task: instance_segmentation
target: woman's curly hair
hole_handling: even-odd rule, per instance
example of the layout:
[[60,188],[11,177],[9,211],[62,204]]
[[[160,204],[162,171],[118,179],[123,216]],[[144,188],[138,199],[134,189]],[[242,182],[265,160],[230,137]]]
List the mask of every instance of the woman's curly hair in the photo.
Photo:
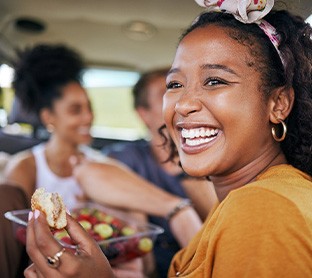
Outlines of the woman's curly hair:
[[[248,47],[256,62],[250,65],[260,72],[262,80],[261,90],[264,94],[265,101],[273,90],[279,87],[293,88],[295,93],[295,99],[293,109],[286,120],[288,131],[286,138],[280,145],[289,163],[295,167],[311,175],[312,175],[312,30],[311,26],[307,23],[299,16],[295,16],[284,10],[279,11],[271,11],[264,19],[276,28],[277,32],[281,35],[281,40],[279,48],[285,67],[283,65],[280,56],[269,39],[257,24],[244,24],[235,19],[232,15],[224,13],[212,12],[208,12],[201,14],[195,22],[182,35],[181,40],[189,33],[198,28],[203,28],[211,24],[227,28],[230,36],[234,39]],[[176,147],[170,138],[166,138],[166,144],[170,143],[171,149],[170,160],[177,156],[177,152]]]
[[40,44],[30,48],[29,48],[19,53],[19,58],[14,67],[15,68],[15,72],[13,80],[13,87],[15,91],[15,95],[21,102],[26,111],[33,111],[38,115],[42,108],[52,108],[54,100],[61,97],[61,88],[70,82],[76,82],[81,83],[81,76],[82,72],[85,67],[84,63],[80,55],[74,50],[60,44],[54,45]]

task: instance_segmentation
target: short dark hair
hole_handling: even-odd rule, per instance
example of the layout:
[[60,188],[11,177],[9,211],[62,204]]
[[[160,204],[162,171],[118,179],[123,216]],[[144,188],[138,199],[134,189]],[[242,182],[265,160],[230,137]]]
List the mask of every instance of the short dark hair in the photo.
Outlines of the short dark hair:
[[169,67],[165,67],[163,68],[155,69],[144,73],[142,74],[137,82],[134,86],[132,90],[133,97],[134,101],[134,108],[142,107],[146,108],[150,108],[147,100],[147,88],[151,81],[152,81],[156,78],[161,77],[166,77],[167,74],[170,68]]

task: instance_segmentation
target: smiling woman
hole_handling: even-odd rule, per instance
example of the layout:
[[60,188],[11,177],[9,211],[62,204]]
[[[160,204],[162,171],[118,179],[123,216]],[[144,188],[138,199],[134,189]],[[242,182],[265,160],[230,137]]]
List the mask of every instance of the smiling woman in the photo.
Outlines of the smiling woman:
[[[209,28],[197,28],[189,35],[184,38],[178,49],[170,72],[167,79],[167,92],[165,96],[164,116],[167,123],[167,127],[172,133],[172,138],[179,151],[179,156],[185,171],[192,175],[198,176],[205,175],[216,168],[220,174],[230,168],[234,171],[247,164],[254,157],[258,148],[268,144],[271,140],[269,122],[264,122],[263,118],[268,118],[261,94],[257,91],[260,86],[260,72],[253,69],[249,64],[256,64],[255,58],[246,54],[246,46],[236,42],[228,35],[231,31],[212,24]],[[253,136],[258,130],[266,130],[267,138],[262,138],[258,136]],[[278,153],[271,148],[262,154],[264,155],[268,152],[272,152],[272,159]],[[244,139],[243,134],[250,137],[249,143],[243,143]],[[207,49],[218,49],[218,51],[211,52],[207,56]],[[196,158],[197,168],[193,166]],[[257,110],[257,117],[252,116]],[[198,38],[204,38],[200,42]],[[186,53],[185,48],[190,49]]]
[[[216,4],[198,1],[212,10],[201,15],[183,35],[167,79],[167,91],[164,98],[164,116],[167,129],[173,142],[172,158],[177,150],[184,170],[192,176],[208,176],[213,183],[218,197],[221,203],[208,220],[205,226],[188,248],[175,257],[169,276],[208,277],[230,277],[255,276],[259,277],[296,276],[308,277],[312,274],[310,254],[312,250],[311,204],[308,200],[312,198],[311,137],[312,102],[311,95],[311,27],[298,18],[293,17],[286,11],[272,12],[263,19],[256,18],[254,25],[247,21],[266,12],[246,5],[244,1],[238,2],[239,8],[229,0]],[[284,268],[284,261],[292,261],[294,267]],[[267,5],[273,5],[273,1],[267,1]],[[224,9],[226,13],[214,12]],[[309,72],[305,78],[305,70]]]
[[[4,177],[7,183],[19,189],[18,194],[25,196],[24,208],[29,206],[30,198],[36,187],[44,187],[49,191],[59,191],[69,208],[78,203],[76,196],[82,195],[82,191],[76,181],[71,175],[71,166],[69,162],[69,157],[80,152],[78,148],[80,144],[89,143],[91,139],[90,132],[93,116],[88,96],[80,81],[80,75],[84,67],[81,57],[71,49],[60,45],[38,45],[21,53],[15,69],[13,86],[15,90],[15,94],[22,106],[27,111],[35,114],[51,133],[49,141],[45,144],[41,144],[24,152],[19,153],[11,157],[4,171]],[[2,274],[8,277],[15,277],[14,273],[18,270],[19,260],[21,252],[17,252],[15,248],[17,244],[6,231],[11,231],[4,226],[1,230],[1,236],[5,238],[7,243],[1,246],[0,252],[5,254],[0,263],[2,267]],[[0,209],[8,210],[14,208],[14,189],[2,188],[1,202],[4,206]],[[11,246],[7,247],[8,242],[12,244],[12,253]],[[5,196],[10,196],[7,200]]]
[[81,84],[81,75],[84,65],[80,56],[71,49],[60,45],[38,45],[31,49],[28,49],[22,53],[16,67],[13,84],[16,96],[26,110],[35,113],[50,133],[50,140],[45,144],[41,144],[23,153],[19,153],[11,159],[5,170],[5,178],[10,182],[22,188],[29,198],[37,187],[45,186],[47,190],[54,190],[58,187],[67,206],[72,207],[77,203],[75,195],[83,194],[79,186],[71,176],[72,169],[68,158],[79,153],[79,144],[89,144],[91,140],[90,130],[93,119],[93,113],[91,109],[90,101],[86,91]]

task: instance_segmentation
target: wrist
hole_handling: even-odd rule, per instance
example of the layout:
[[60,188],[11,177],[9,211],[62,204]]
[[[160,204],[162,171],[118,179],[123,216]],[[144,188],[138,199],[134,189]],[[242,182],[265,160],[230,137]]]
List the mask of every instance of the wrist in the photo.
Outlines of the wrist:
[[192,203],[190,199],[185,198],[183,199],[179,199],[181,200],[177,203],[175,205],[167,214],[165,217],[168,222],[169,222],[178,214],[185,209],[191,207],[193,207]]
[[192,206],[186,206],[182,209],[172,217],[171,216],[170,222],[168,222],[171,231],[177,241],[181,247],[183,247],[187,246],[189,242],[200,229],[202,225],[202,223],[198,215]]

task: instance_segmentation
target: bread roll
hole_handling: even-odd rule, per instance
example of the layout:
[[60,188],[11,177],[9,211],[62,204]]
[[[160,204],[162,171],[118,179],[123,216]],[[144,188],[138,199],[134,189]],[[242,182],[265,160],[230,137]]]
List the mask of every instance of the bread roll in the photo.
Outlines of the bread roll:
[[52,193],[46,192],[44,188],[38,188],[32,196],[31,201],[31,209],[33,210],[37,209],[45,213],[47,221],[50,227],[58,229],[62,229],[67,225],[66,214],[66,210],[65,206],[61,197],[58,193]]

